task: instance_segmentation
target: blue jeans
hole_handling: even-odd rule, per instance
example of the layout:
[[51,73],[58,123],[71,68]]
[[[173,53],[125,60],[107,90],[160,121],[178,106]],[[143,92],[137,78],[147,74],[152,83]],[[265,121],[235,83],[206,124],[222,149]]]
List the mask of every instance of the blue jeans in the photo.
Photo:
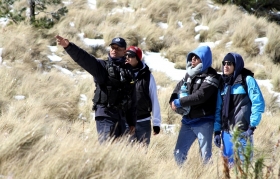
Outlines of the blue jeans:
[[212,139],[214,127],[214,122],[212,121],[207,120],[203,120],[195,123],[189,124],[187,125],[182,123],[181,129],[180,129],[176,145],[174,152],[175,161],[176,161],[178,165],[182,165],[185,161],[187,158],[188,151],[195,140],[198,139],[199,146],[200,150],[200,153],[204,163],[207,163],[211,157],[212,153]]
[[111,138],[116,138],[121,136],[127,132],[128,130],[128,126],[126,123],[125,119],[123,118],[119,120],[106,117],[100,117],[100,116],[95,118],[97,131],[98,135],[98,139],[100,143],[102,143]]
[[[232,135],[229,133],[224,131],[222,132],[223,150],[223,156],[227,158],[228,162],[230,165],[234,164],[234,152],[232,140]],[[237,154],[238,154],[241,161],[242,162],[244,162],[244,155],[243,155],[245,147],[247,146],[247,139],[243,138],[239,138],[240,146],[238,149]],[[250,140],[251,147],[253,147],[253,136],[250,136],[249,140]],[[252,151],[250,158],[251,160],[253,156],[253,152]]]
[[145,142],[147,146],[149,145],[151,136],[151,121],[149,120],[146,121],[138,122],[136,124],[135,134],[131,137],[133,138],[130,139],[135,140],[138,142]]

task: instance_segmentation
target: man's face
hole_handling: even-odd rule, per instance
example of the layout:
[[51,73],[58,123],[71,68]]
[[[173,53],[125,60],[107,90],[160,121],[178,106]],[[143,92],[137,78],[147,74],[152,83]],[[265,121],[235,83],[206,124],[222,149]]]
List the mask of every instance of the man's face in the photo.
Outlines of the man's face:
[[120,58],[124,56],[125,56],[126,49],[124,47],[120,47],[116,44],[113,44],[109,47],[111,47],[110,52],[110,56],[113,58]]
[[200,62],[201,64],[201,59],[196,55],[195,54],[192,58],[192,59],[191,63],[192,67],[196,67]]
[[224,74],[227,75],[231,75],[234,71],[234,66],[232,62],[228,61],[224,61],[222,62],[223,66]]
[[126,63],[129,63],[132,67],[136,67],[138,63],[138,60],[137,60],[135,55],[133,54],[126,54]]

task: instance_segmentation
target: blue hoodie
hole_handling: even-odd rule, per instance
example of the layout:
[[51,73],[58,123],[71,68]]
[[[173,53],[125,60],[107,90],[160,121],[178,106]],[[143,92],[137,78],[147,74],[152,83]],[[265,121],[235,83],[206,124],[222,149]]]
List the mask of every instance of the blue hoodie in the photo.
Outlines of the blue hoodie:
[[202,67],[201,72],[202,72],[207,69],[212,65],[212,54],[211,50],[209,46],[201,46],[197,48],[190,52],[187,56],[186,60],[187,64],[192,61],[192,57],[194,53],[196,55],[201,59],[202,63]]

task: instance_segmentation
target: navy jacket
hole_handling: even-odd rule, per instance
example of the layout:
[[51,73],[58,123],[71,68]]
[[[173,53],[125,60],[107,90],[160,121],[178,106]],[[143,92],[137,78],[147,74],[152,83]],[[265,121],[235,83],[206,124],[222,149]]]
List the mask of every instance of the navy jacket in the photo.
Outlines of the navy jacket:
[[[237,124],[238,124],[239,129],[243,131],[247,130],[250,127],[248,126],[255,127],[260,123],[261,119],[261,115],[265,109],[265,102],[260,89],[255,79],[251,76],[247,76],[243,73],[245,72],[244,67],[244,62],[241,56],[235,53],[231,53],[235,59],[235,70],[233,76],[235,80],[234,80],[230,93],[229,114],[228,119],[222,119],[223,99],[227,91],[228,87],[224,84],[220,82],[221,89],[219,89],[217,99],[216,113],[215,116],[214,131],[219,131],[223,130],[228,131]],[[245,82],[247,87],[247,91],[245,91],[244,86]],[[246,76],[246,79],[243,81],[245,79],[241,76]]]

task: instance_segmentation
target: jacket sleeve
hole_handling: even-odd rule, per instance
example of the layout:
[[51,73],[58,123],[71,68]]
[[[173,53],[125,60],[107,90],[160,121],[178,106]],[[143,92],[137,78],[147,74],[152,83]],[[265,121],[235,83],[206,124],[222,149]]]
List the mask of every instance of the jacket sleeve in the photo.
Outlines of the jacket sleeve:
[[222,98],[220,88],[218,91],[217,100],[216,107],[215,116],[214,127],[214,131],[221,131],[221,120],[222,104]]
[[126,112],[126,120],[128,125],[131,126],[136,126],[137,116],[137,105],[136,90],[135,85],[133,89],[131,96],[132,94],[132,99],[131,106]]
[[107,79],[104,78],[108,75],[106,75],[107,72],[105,68],[106,67],[105,62],[104,60],[100,60],[96,59],[93,55],[91,55],[84,50],[80,48],[73,43],[70,43],[65,49],[66,51],[74,61],[78,64],[93,76],[95,80],[99,83],[101,83]]
[[149,92],[149,95],[151,100],[152,106],[153,126],[160,126],[161,122],[160,106],[159,104],[157,92],[157,88],[155,80],[152,74],[150,74]]
[[208,75],[204,80],[199,88],[199,89],[196,90],[191,94],[187,96],[180,99],[180,105],[183,106],[191,106],[201,104],[208,100],[214,93],[217,93],[218,85],[219,84],[218,75]]
[[184,81],[183,82],[183,78],[182,80],[178,82],[170,97],[169,104],[171,103],[176,99],[178,99],[178,94],[181,87]]
[[261,120],[261,116],[265,109],[265,102],[261,91],[256,81],[253,77],[249,76],[246,77],[246,81],[248,88],[248,94],[250,99],[252,103],[250,121],[250,126],[255,127],[259,124]]

